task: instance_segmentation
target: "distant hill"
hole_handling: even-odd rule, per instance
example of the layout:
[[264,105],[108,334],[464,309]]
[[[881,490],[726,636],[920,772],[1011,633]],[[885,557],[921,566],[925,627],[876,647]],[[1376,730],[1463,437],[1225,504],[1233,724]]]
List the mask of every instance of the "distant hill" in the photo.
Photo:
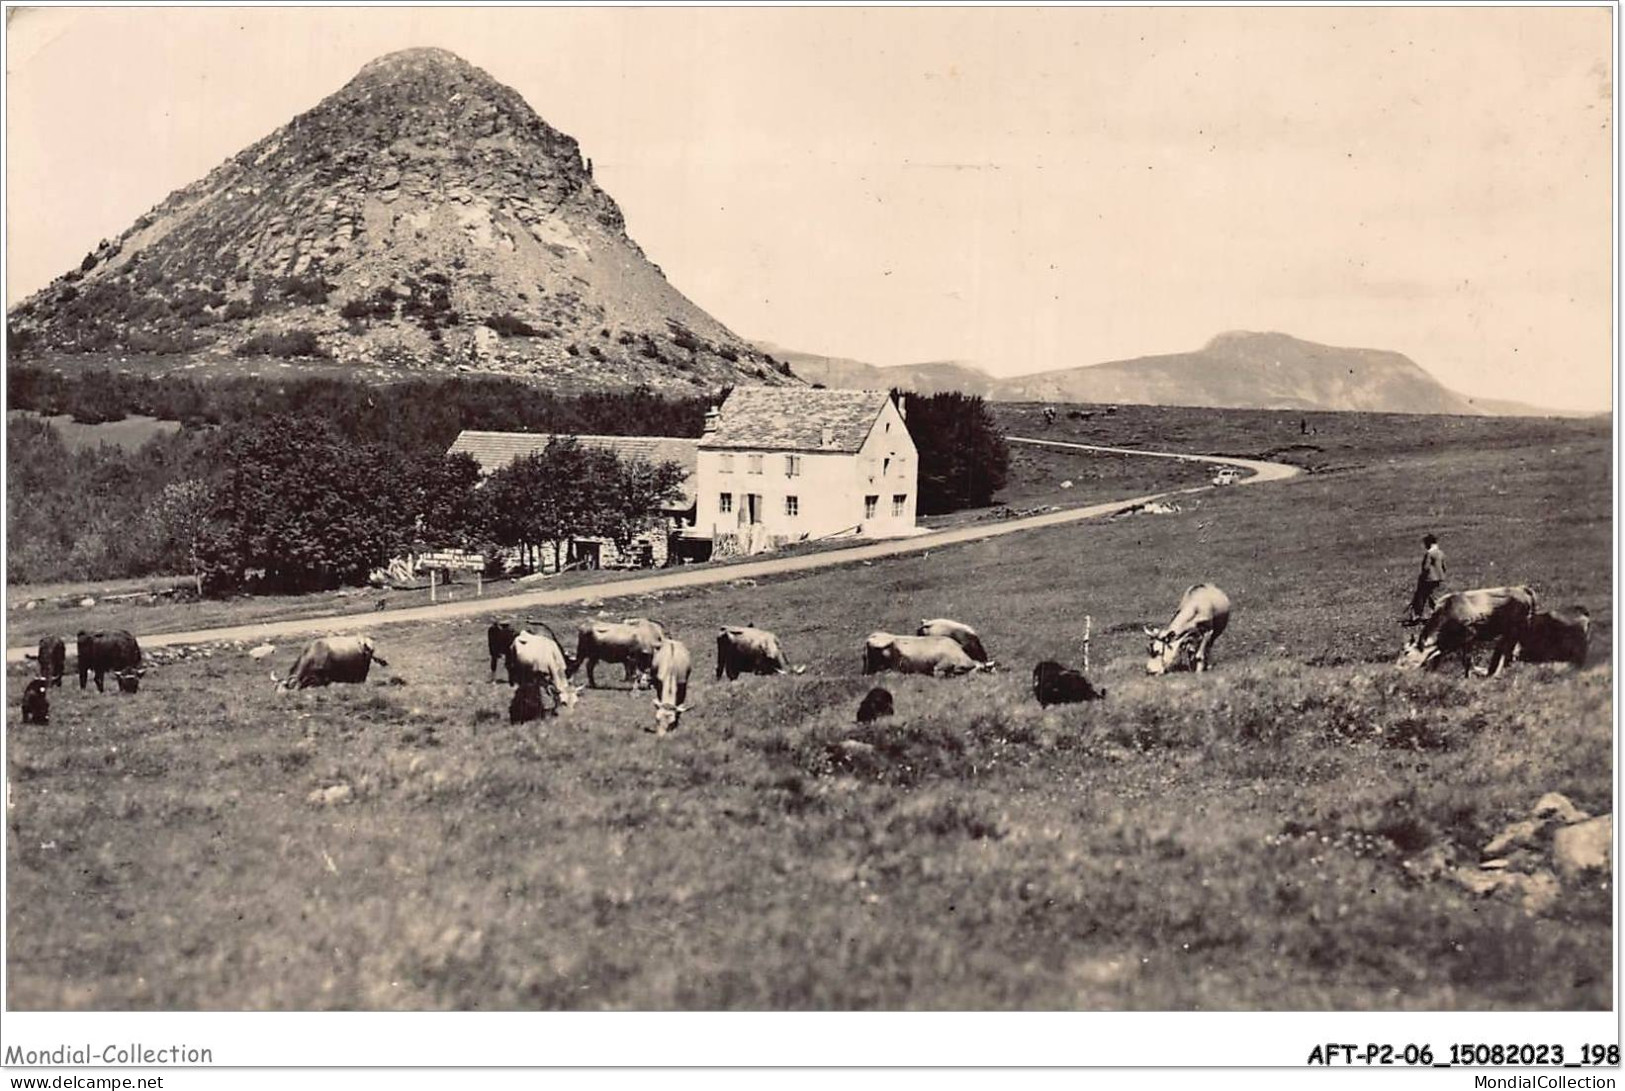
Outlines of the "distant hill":
[[995,400],[1200,406],[1230,408],[1350,411],[1472,415],[1579,416],[1508,401],[1464,396],[1446,387],[1408,357],[1391,351],[1321,345],[1284,334],[1237,331],[1220,334],[1193,352],[1135,358],[997,379],[972,365],[957,363],[878,367],[860,362],[770,348],[775,357],[789,361],[798,378],[831,386],[897,387],[928,394],[951,388]]
[[411,49],[372,60],[342,89],[168,198],[8,314],[7,337],[10,358],[74,356],[84,359],[160,358],[198,367],[188,373],[203,379],[219,364],[255,358],[319,361],[326,366],[500,373],[570,391],[643,386],[691,395],[733,383],[793,383],[754,349],[676,290],[627,234],[620,208],[597,183],[575,140],[547,124],[516,92],[453,54],[437,49]]

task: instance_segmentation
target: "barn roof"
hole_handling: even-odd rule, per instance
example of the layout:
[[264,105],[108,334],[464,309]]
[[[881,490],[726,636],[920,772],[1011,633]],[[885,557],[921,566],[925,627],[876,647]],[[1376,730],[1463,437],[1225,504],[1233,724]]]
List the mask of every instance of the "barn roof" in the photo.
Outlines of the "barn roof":
[[466,453],[474,457],[486,475],[509,465],[516,459],[540,453],[553,438],[573,438],[583,445],[612,451],[624,460],[641,459],[651,463],[674,462],[683,467],[687,474],[681,486],[684,507],[691,506],[696,499],[697,438],[585,435],[463,430],[448,450],[448,454]]
[[860,450],[890,395],[886,392],[755,386],[735,387],[722,406],[715,431],[699,440],[704,448],[833,451],[851,453]]

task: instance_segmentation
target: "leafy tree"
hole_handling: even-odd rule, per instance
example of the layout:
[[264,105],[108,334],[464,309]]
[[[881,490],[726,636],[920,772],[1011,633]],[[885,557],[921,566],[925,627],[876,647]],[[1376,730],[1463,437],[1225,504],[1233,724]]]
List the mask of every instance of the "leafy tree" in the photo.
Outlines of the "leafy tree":
[[165,486],[148,512],[149,525],[163,555],[179,558],[193,575],[200,595],[204,590],[204,569],[203,551],[209,538],[215,505],[214,489],[202,479],[188,478]]
[[650,527],[661,509],[678,496],[687,472],[680,464],[668,461],[655,463],[639,458],[619,461],[601,497],[602,509],[598,522],[600,533],[614,542],[623,553],[629,550],[633,539]]
[[906,422],[919,454],[919,511],[923,514],[936,514],[987,505],[1007,481],[1009,450],[982,398],[953,392],[924,396],[893,391],[893,397],[900,397],[907,412]]

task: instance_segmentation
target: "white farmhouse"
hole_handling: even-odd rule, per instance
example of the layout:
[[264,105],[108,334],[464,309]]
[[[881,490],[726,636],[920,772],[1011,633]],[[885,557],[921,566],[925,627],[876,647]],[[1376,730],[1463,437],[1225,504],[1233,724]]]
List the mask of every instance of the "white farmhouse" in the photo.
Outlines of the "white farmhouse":
[[777,543],[816,539],[846,533],[879,538],[904,536],[914,531],[918,485],[918,454],[899,407],[886,392],[749,386],[734,389],[719,410],[712,410],[698,446],[695,533],[712,537],[721,553],[753,550],[762,538]]

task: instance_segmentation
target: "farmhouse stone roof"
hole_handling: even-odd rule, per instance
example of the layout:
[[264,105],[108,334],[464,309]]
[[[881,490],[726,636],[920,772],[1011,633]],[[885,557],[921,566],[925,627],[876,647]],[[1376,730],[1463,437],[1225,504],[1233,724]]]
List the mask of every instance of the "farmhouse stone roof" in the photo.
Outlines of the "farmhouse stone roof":
[[743,386],[734,388],[722,406],[715,429],[699,441],[702,448],[826,451],[854,453],[860,450],[890,395],[882,391],[864,391]]
[[485,475],[512,464],[514,460],[541,452],[553,438],[573,438],[583,445],[612,451],[624,460],[641,459],[653,464],[668,461],[678,463],[687,473],[681,486],[683,507],[692,506],[697,496],[696,480],[698,439],[669,437],[589,435],[463,430],[446,454],[467,453],[475,458]]

